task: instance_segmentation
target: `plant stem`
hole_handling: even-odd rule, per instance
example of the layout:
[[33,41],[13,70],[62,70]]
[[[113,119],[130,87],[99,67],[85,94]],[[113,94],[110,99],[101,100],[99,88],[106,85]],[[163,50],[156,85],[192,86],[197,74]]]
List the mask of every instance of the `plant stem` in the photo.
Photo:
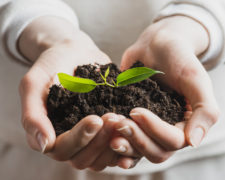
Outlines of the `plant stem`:
[[107,85],[114,88],[115,87],[117,87],[113,85],[107,82],[106,81],[106,85]]
[[113,87],[117,87],[107,82],[104,83],[100,83],[96,85],[105,85],[115,88]]
[[[100,83],[96,85],[106,85],[114,88],[118,86],[115,85],[115,83],[113,80],[114,85],[111,84],[107,82],[107,78],[106,80],[107,76],[105,76],[107,75],[103,76],[100,71],[100,75],[101,77],[104,81],[104,83]],[[107,70],[109,71],[109,67]],[[108,73],[109,73],[109,72],[108,71]]]
[[114,85],[114,87],[118,87],[118,86],[112,78],[112,81]]

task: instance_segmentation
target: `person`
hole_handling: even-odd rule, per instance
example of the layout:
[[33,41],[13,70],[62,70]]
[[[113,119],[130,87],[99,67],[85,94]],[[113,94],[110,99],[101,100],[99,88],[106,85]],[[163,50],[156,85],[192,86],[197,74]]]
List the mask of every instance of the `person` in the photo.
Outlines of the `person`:
[[[225,105],[223,78],[225,71],[222,63],[224,48],[224,12],[225,5],[223,1],[202,0],[172,1],[152,1],[148,0],[136,1],[108,1],[100,0],[92,1],[88,0],[66,1],[68,5],[64,2],[59,0],[5,0],[0,3],[1,59],[1,73],[2,91],[1,102],[5,103],[1,111],[1,157],[1,178],[6,179],[109,179],[192,179],[196,177],[200,179],[210,179],[212,174],[214,179],[222,179],[224,172],[219,172],[212,168],[220,168],[225,164],[224,137],[224,112],[219,110]],[[94,115],[88,116],[83,119],[71,130],[56,138],[54,130],[47,116],[45,104],[48,89],[55,81],[56,73],[61,72],[72,74],[76,66],[97,62],[104,65],[112,60],[121,66],[122,71],[128,68],[138,59],[149,67],[165,72],[166,76],[161,79],[166,85],[173,88],[188,99],[192,110],[187,113],[186,117],[187,121],[171,126],[149,111],[142,108],[135,108],[130,113],[132,120],[113,113],[106,114],[101,117]],[[21,77],[19,89],[22,111],[22,124],[25,130],[27,141],[31,148],[43,153],[52,159],[49,159],[24,147],[22,131],[18,127],[18,103],[13,103],[17,97],[15,93],[15,87]],[[22,64],[31,66],[25,74],[26,69],[8,60],[13,59]],[[120,136],[110,139],[112,130],[117,130]],[[87,170],[80,171],[75,169],[89,169],[96,171],[103,171],[97,173]],[[209,129],[217,122],[213,129],[208,133]],[[208,74],[205,69],[212,69]],[[143,156],[144,158],[136,165]],[[66,163],[56,161],[66,161]]]

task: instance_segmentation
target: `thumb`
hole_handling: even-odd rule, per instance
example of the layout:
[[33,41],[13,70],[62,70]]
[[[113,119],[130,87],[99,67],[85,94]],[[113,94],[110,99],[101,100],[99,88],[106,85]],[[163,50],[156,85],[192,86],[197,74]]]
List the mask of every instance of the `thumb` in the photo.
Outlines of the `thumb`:
[[39,151],[43,153],[49,151],[53,146],[55,142],[56,137],[54,129],[50,121],[47,116],[47,112],[45,102],[48,88],[47,79],[47,75],[44,79],[44,73],[39,70],[33,68],[32,70],[25,75],[20,84],[20,93],[22,105],[22,123],[24,128],[26,132],[27,140],[31,148],[35,150]]
[[191,65],[187,66],[183,69],[181,78],[178,80],[179,86],[183,95],[188,99],[191,105],[192,109],[192,114],[185,127],[185,135],[187,140],[190,145],[195,147],[199,145],[205,136],[212,125],[216,123],[219,117],[219,108],[215,99],[211,81],[207,73],[202,66],[196,59],[195,64],[193,67]]
[[133,65],[136,61],[141,60],[141,54],[140,50],[133,45],[134,46],[129,47],[124,53],[122,57],[120,68],[121,71],[123,71],[127,69]]
[[187,139],[187,140],[191,146],[195,147],[199,146],[199,145],[207,133],[208,131],[217,121],[219,115],[218,111],[219,112],[217,108],[212,106],[213,105],[209,105],[201,103],[197,105],[196,105],[194,109],[193,108],[193,113],[190,120],[189,119],[185,128],[185,132]]

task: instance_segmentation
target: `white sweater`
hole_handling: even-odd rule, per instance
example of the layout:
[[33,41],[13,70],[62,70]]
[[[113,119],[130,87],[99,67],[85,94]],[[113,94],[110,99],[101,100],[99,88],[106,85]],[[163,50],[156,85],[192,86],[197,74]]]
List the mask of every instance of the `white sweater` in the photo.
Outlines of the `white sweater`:
[[[210,39],[210,45],[207,51],[200,58],[204,65],[209,67],[216,62],[222,62],[224,49],[225,15],[225,2],[218,0],[181,0],[177,1],[159,0],[112,0],[65,0],[65,2],[58,0],[0,0],[0,65],[0,103],[4,102],[4,106],[0,108],[0,141],[7,143],[20,144],[24,144],[25,140],[22,129],[19,122],[20,116],[19,100],[17,90],[18,81],[27,69],[12,62],[10,60],[23,62],[25,65],[30,63],[20,55],[17,49],[17,41],[24,28],[33,20],[38,17],[47,15],[60,17],[74,24],[74,28],[80,28],[88,33],[99,47],[110,56],[113,61],[118,64],[124,50],[135,41],[139,34],[151,23],[165,17],[175,15],[183,15],[192,18],[202,24],[208,32]],[[160,170],[182,161],[225,153],[225,134],[223,130],[225,126],[225,114],[223,113],[220,120],[208,134],[201,147],[197,149],[187,148],[179,152],[166,162],[159,165],[155,165],[144,160],[136,167],[131,170],[123,170],[116,168],[109,168],[104,171],[110,173],[130,174],[148,172],[152,172]],[[220,64],[209,73],[213,81],[217,98],[221,108],[225,108],[225,86],[222,84],[225,73],[224,64]]]

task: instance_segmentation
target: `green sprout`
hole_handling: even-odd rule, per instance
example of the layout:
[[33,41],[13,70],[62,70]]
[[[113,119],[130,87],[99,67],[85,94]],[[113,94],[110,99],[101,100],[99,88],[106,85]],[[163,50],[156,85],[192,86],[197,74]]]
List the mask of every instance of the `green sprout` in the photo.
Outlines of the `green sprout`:
[[107,83],[107,78],[110,72],[109,66],[105,72],[104,76],[103,76],[100,71],[100,75],[104,82],[102,83],[97,83],[94,81],[90,79],[77,77],[71,76],[67,74],[63,73],[58,73],[58,77],[61,84],[64,88],[70,91],[80,93],[86,93],[91,91],[95,89],[96,86],[103,85],[109,86],[113,88],[124,86],[136,83],[146,79],[154,75],[155,74],[161,73],[165,74],[163,72],[154,70],[146,67],[138,67],[126,70],[118,75],[115,83],[112,79],[113,85],[108,82]]
[[107,82],[107,78],[109,74],[110,68],[111,67],[108,67],[103,77],[103,75],[102,75],[100,71],[100,75],[101,77],[104,81],[104,83],[100,83],[96,85],[106,85],[112,87],[117,87],[114,81],[114,85],[111,84]]

